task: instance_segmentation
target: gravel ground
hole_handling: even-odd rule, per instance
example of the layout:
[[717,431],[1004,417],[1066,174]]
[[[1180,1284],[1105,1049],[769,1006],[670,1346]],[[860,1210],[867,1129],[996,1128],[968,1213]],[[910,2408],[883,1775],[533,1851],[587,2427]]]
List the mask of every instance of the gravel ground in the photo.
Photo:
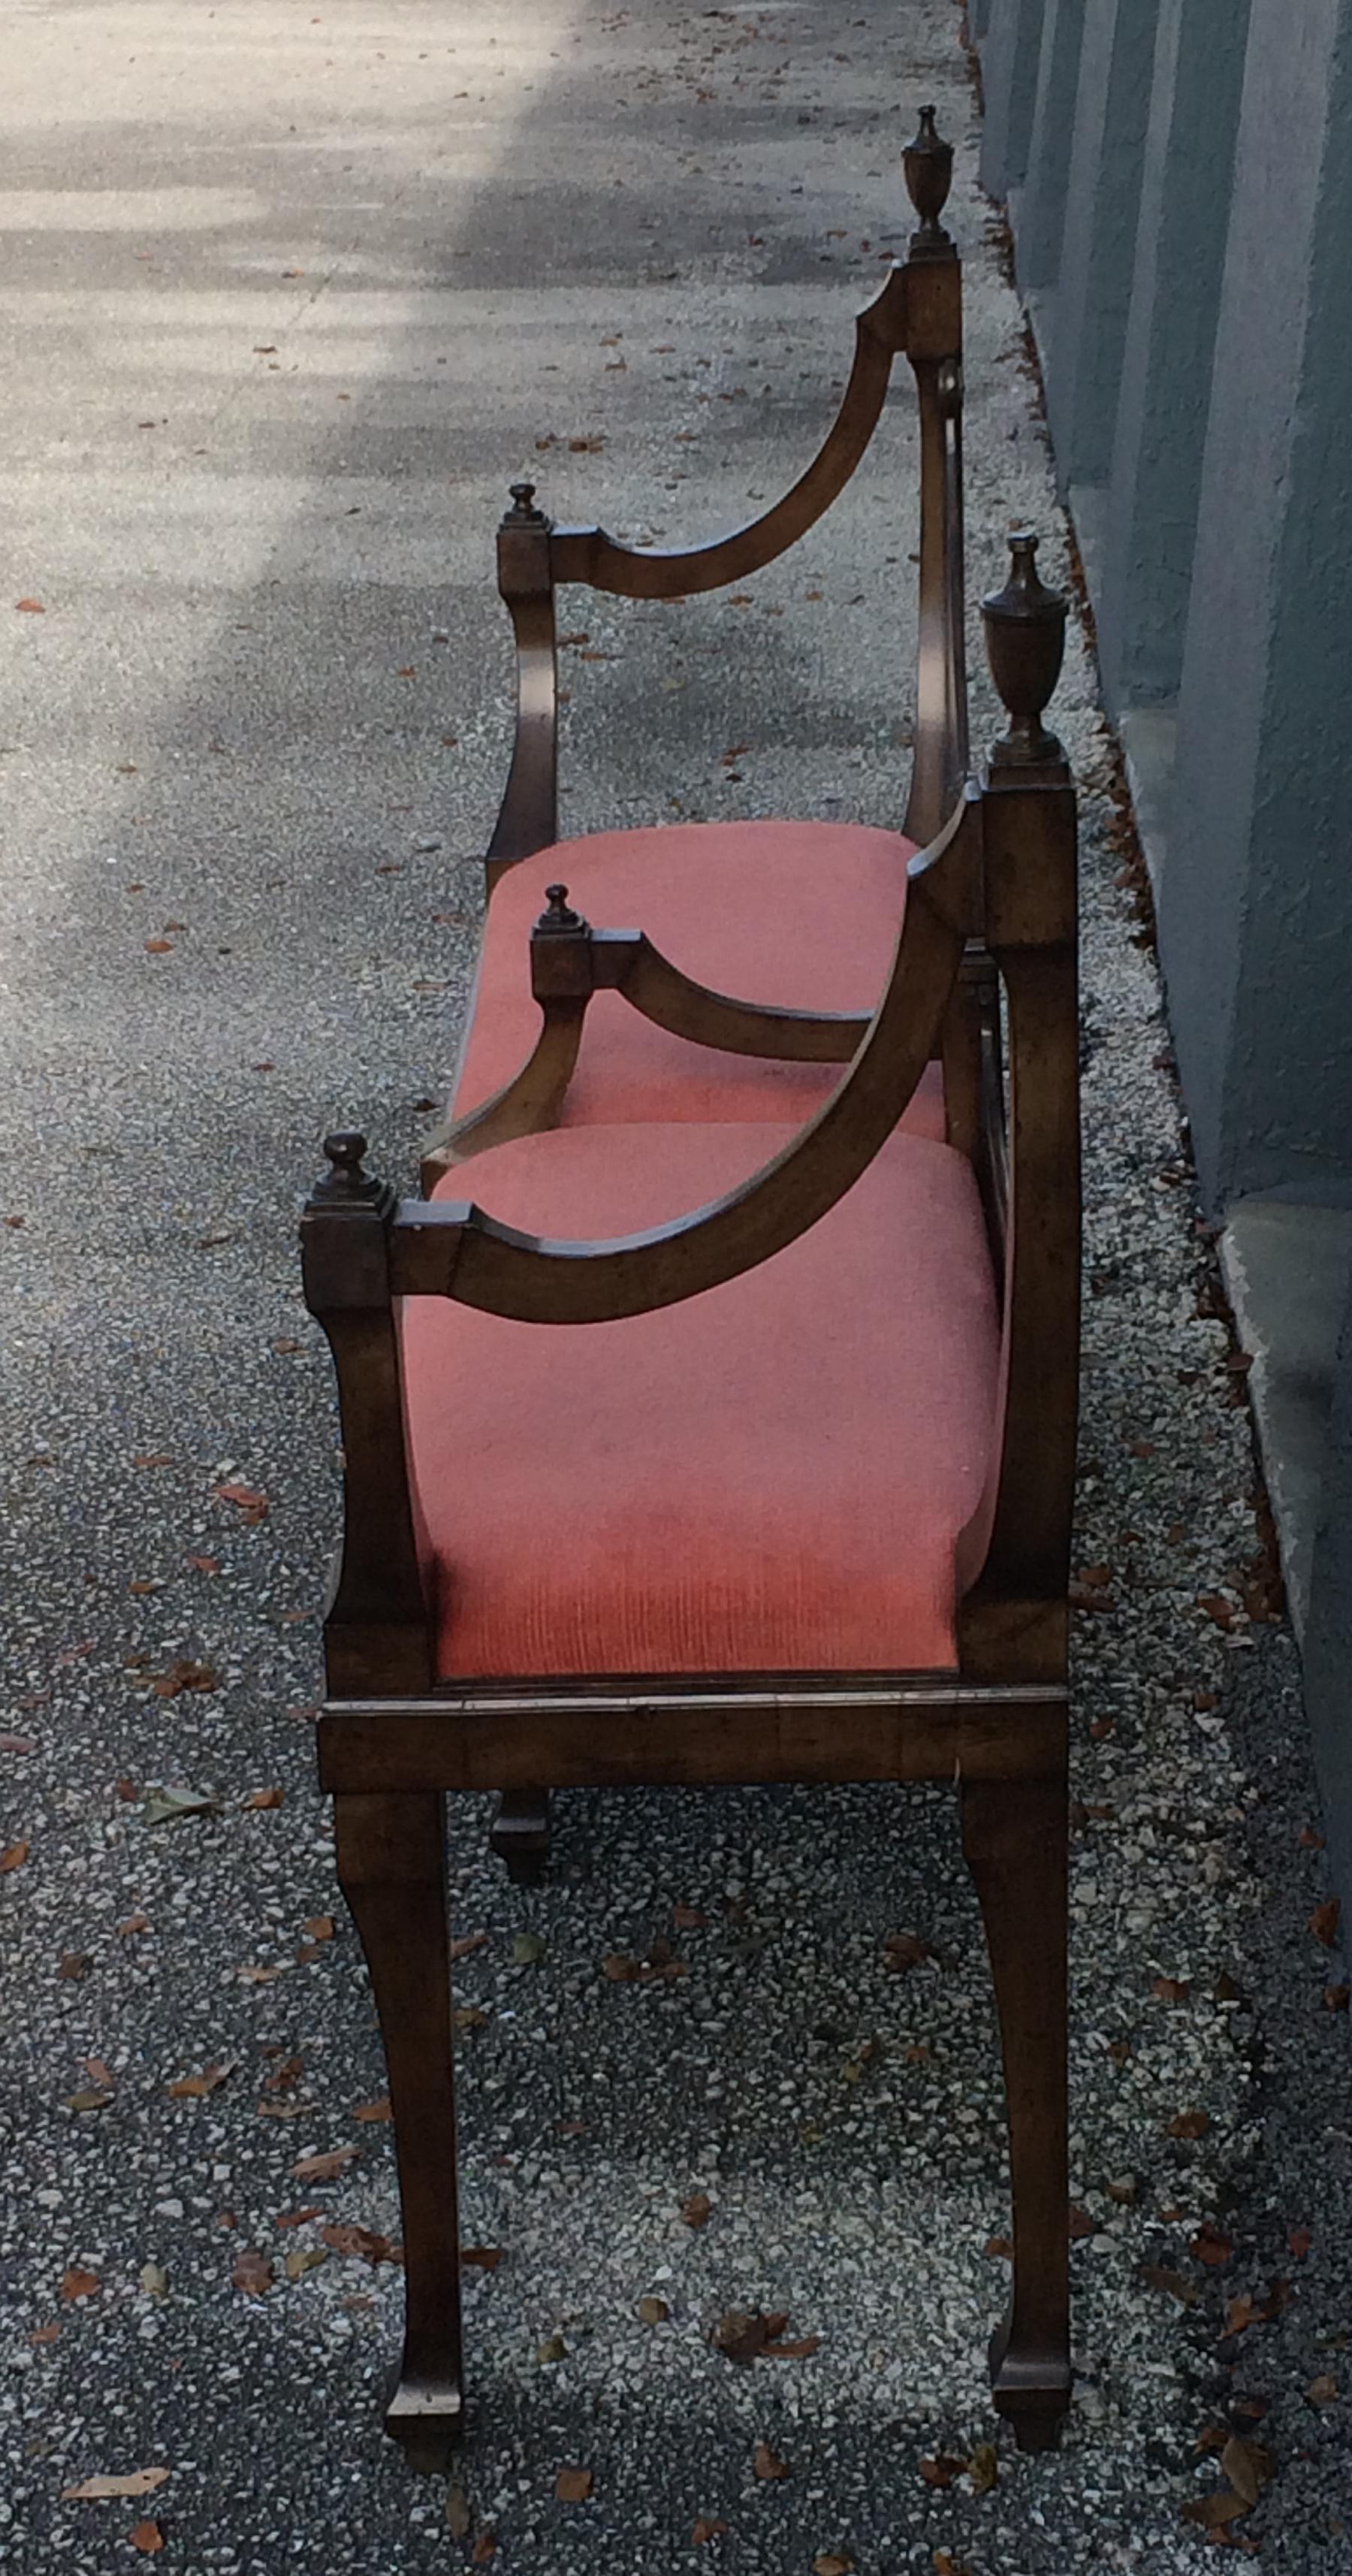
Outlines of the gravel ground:
[[[703,534],[780,488],[822,432],[862,279],[907,226],[896,160],[922,95],[961,145],[953,218],[969,260],[973,595],[998,571],[1002,528],[1027,514],[1067,569],[1020,319],[974,179],[975,103],[949,0],[841,14],[814,0],[742,12],[402,0],[329,9],[37,0],[14,13],[4,102],[7,555],[14,600],[3,661],[7,1332],[2,1355],[11,1699],[0,1756],[7,1987],[0,2176],[4,2564],[103,2571],[155,2550],[185,2576],[412,2571],[463,2563],[634,2576],[687,2567],[987,2576],[1209,2566],[1209,2536],[1182,2508],[1218,2489],[1230,2431],[1270,2453],[1271,2483],[1231,2535],[1284,2570],[1343,2569],[1352,2314],[1352,2122],[1338,1956],[1308,1928],[1324,1894],[1294,1646],[1262,1597],[1249,1423],[1200,1228],[1112,756],[1079,639],[1057,710],[1084,785],[1088,1287],[1077,1644],[1073,2059],[1077,2400],[1060,2456],[1022,2461],[988,2415],[980,2356],[1004,2292],[1007,2209],[993,2013],[949,1796],[937,1790],[566,1797],[548,1890],[519,1894],[485,1858],[483,1802],[453,1812],[456,1930],[487,1936],[462,1959],[465,2235],[503,2260],[468,2272],[470,2431],[455,2484],[414,2479],[377,2429],[401,2302],[397,2271],[324,2242],[325,2225],[398,2229],[376,2030],[312,1777],[319,1601],[338,1497],[330,1379],[297,1301],[293,1222],[324,1124],[354,1118],[403,1175],[452,1055],[478,915],[473,868],[503,771],[509,665],[486,541],[505,481],[534,462],[548,505],[641,535]],[[846,503],[736,608],[581,609],[566,787],[570,824],[793,809],[895,821],[908,740],[911,419],[904,393]],[[785,2309],[810,2354],[738,2367],[709,2346],[730,2307]],[[663,1936],[687,1973],[617,1984],[600,1967]],[[162,2469],[140,2497],[67,2500],[76,2482]],[[922,1934],[933,1956],[898,1976],[882,1948],[890,1931]],[[246,2254],[272,2267],[265,2296],[231,2284]],[[157,1821],[165,1785],[210,1799]],[[585,2500],[555,2494],[560,2468],[591,2472]]]

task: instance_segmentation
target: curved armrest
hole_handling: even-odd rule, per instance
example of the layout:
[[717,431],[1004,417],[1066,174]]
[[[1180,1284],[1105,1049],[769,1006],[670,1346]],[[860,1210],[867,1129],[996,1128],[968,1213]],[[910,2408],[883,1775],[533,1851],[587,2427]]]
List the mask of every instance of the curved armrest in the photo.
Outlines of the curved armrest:
[[708,988],[678,969],[642,932],[633,935],[632,960],[615,979],[615,987],[639,1013],[667,1032],[689,1042],[738,1055],[804,1063],[849,1063],[870,1027],[864,1014],[814,1013],[785,1006],[758,1005]]
[[931,1056],[960,963],[970,919],[970,889],[981,849],[981,790],[970,786],[938,838],[909,864],[906,908],[886,988],[844,1080],[787,1148],[726,1196],[663,1227],[606,1242],[553,1241],[507,1227],[473,1205],[404,1203],[389,1230],[389,1282],[392,1295],[441,1294],[507,1318],[552,1323],[599,1322],[656,1310],[716,1286],[769,1258],[823,1216],[850,1188],[891,1133]]
[[837,416],[819,452],[789,491],[763,517],[721,538],[684,550],[632,549],[616,542],[601,527],[555,527],[550,538],[550,567],[555,582],[580,582],[604,592],[632,598],[666,599],[717,588],[758,571],[786,550],[821,517],[848,483],[867,448],[882,411],[894,357],[906,347],[908,298],[906,268],[894,267],[876,298],[857,316],[855,357]]

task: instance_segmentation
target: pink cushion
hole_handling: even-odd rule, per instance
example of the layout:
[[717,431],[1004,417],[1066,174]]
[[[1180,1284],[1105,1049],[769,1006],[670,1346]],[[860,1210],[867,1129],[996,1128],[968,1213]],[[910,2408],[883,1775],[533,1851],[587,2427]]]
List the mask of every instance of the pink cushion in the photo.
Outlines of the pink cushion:
[[[413,1483],[436,1598],[439,1672],[446,1678],[954,1668],[956,1603],[978,1572],[998,1373],[997,1320],[981,1211],[969,1163],[952,1149],[897,1132],[855,1187],[818,1225],[756,1270],[668,1310],[597,1326],[550,1327],[503,1320],[432,1297],[406,1301],[401,1323]],[[790,1129],[682,1125],[557,1130],[487,1151],[472,1165],[475,1200],[512,1225],[565,1238],[607,1236],[661,1222],[703,1204],[790,1140]],[[463,1197],[466,1174],[450,1174],[435,1195]]]
[[[871,826],[760,822],[676,825],[597,835],[557,844],[507,871],[491,898],[472,1013],[454,1096],[457,1116],[469,1111],[511,1078],[536,1042],[541,1016],[530,994],[528,940],[550,882],[565,881],[572,903],[595,927],[641,929],[683,973],[736,998],[801,1009],[869,1013],[885,981],[904,903],[906,864],[916,844]],[[654,1027],[616,993],[600,993],[589,1005],[580,1055],[561,1122],[567,1126],[627,1120],[803,1121],[839,1079],[840,1067],[785,1064],[695,1047]],[[938,1064],[929,1067],[902,1121],[910,1131],[944,1141],[942,1081]]]

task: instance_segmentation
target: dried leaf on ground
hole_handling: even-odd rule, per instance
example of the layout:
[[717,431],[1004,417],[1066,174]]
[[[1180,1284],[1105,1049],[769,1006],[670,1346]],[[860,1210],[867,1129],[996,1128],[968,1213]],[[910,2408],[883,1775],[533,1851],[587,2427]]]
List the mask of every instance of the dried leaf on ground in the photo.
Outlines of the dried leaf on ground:
[[1184,2307],[1196,2305],[1198,2293],[1194,2285],[1184,2276],[1174,2270],[1158,2265],[1143,2263],[1139,2269],[1139,2276],[1147,2286],[1170,2296]]
[[789,2473],[787,2465],[764,2441],[758,2441],[754,2448],[752,2463],[753,2473],[758,2481],[777,2481],[786,2478]]
[[1311,2251],[1313,2240],[1312,2233],[1308,2226],[1298,2225],[1288,2229],[1287,2241],[1288,2249],[1295,2260],[1303,2261]]
[[284,1802],[285,1791],[279,1786],[270,1786],[249,1792],[241,1803],[245,1811],[271,1811],[280,1808]]
[[141,2290],[145,2295],[158,2298],[166,2296],[168,2291],[168,2275],[164,2267],[153,2262],[148,2262],[140,2268],[138,2277]]
[[537,1964],[545,1957],[547,1945],[543,1936],[528,1932],[519,1932],[514,1936],[512,1944],[512,1959],[514,1964],[523,1965]]
[[1194,2108],[1177,2115],[1167,2123],[1165,2134],[1176,2139],[1196,2141],[1206,2134],[1210,2126],[1209,2115],[1200,2109]]
[[100,2499],[118,2497],[138,2497],[151,2493],[167,2481],[171,2473],[166,2466],[153,2466],[122,2474],[115,2473],[94,2475],[61,2490],[62,2501]]
[[1197,2260],[1212,2268],[1221,2268],[1232,2259],[1234,2248],[1233,2241],[1208,2222],[1203,2222],[1190,2242],[1189,2250]]
[[212,2065],[198,2073],[173,2081],[165,2089],[172,2098],[203,2098],[216,2092],[227,2080],[237,2062],[233,2060]]
[[994,2444],[988,2442],[977,2445],[968,2464],[968,2476],[974,2494],[980,2495],[991,2491],[998,2482],[999,2470],[998,2455]]
[[321,2181],[333,2179],[341,2175],[356,2158],[359,2152],[357,2145],[349,2144],[334,2150],[298,2158],[292,2169],[295,2177],[302,2180]]
[[629,1982],[637,1980],[641,1974],[640,1963],[631,1956],[614,1952],[604,1955],[601,1963],[603,1977],[612,1982]]
[[1218,2489],[1205,2496],[1189,2500],[1181,2508],[1181,2518],[1212,2532],[1241,2518],[1249,2509],[1243,2497],[1232,2491]]
[[0,1874],[7,1874],[23,1866],[29,1857],[31,1846],[27,1840],[14,1842],[0,1851]]
[[888,1935],[883,1942],[883,1949],[889,1969],[896,1973],[906,1973],[933,1954],[930,1946],[923,1938],[909,1931],[902,1931]]
[[1189,1980],[1160,1976],[1154,1980],[1151,1991],[1155,1999],[1171,2005],[1185,2003],[1190,1999],[1191,1985]]
[[1308,2385],[1305,2393],[1310,2403],[1319,2409],[1336,2403],[1339,2394],[1337,2382],[1331,2374],[1324,2373],[1315,2377]]
[[447,2524],[453,2538],[463,2540],[467,2538],[472,2528],[472,2513],[465,2491],[458,2487],[451,2487],[447,2492],[445,2510]]
[[232,2285],[247,2296],[258,2297],[267,2295],[273,2283],[272,2263],[260,2250],[250,2249],[241,2254],[233,2265],[230,2276]]
[[56,1971],[58,1979],[68,1982],[80,1982],[88,1975],[94,1965],[93,1954],[69,1952],[61,1954]]
[[290,2229],[303,2224],[321,2215],[320,2209],[314,2205],[307,2205],[295,2210],[277,2214],[273,2223],[278,2229]]
[[361,2258],[373,2267],[383,2262],[393,2262],[399,2259],[398,2251],[387,2237],[356,2224],[327,2222],[318,2230],[323,2241],[333,2252],[343,2256]]
[[1326,1986],[1323,1995],[1324,2008],[1335,2012],[1348,2010],[1351,1989],[1347,1983],[1339,1983]]
[[705,2226],[712,2212],[712,2202],[706,2193],[697,2191],[686,2198],[681,2205],[680,2216],[685,2225],[693,2230],[700,2230]]
[[708,1917],[698,1909],[684,1902],[678,1902],[673,1908],[672,1919],[673,1927],[678,1930],[689,1930],[706,1928]]
[[1097,2234],[1097,2224],[1090,2214],[1077,2204],[1070,2203],[1068,2213],[1068,2233],[1071,2242],[1082,2242]]
[[277,2060],[263,2079],[263,2090],[270,2095],[277,2095],[291,2092],[296,2088],[304,2071],[304,2056],[298,2052]]
[[388,2095],[354,2107],[352,2117],[356,2122],[366,2124],[389,2123],[392,2119],[392,2107]]
[[267,1516],[270,1508],[268,1497],[260,1491],[240,1482],[229,1482],[215,1485],[211,1489],[215,1497],[239,1510],[249,1524],[257,1524]]
[[[305,1919],[301,1927],[306,1939],[314,1943],[322,1943],[334,1938],[335,1922],[333,1916],[325,1914]],[[452,1958],[458,1954],[453,1944],[451,1951]]]
[[645,2295],[637,2302],[637,2314],[641,2322],[651,2326],[666,2321],[671,2313],[666,2301],[656,2295]]
[[1264,2486],[1269,2483],[1273,2474],[1274,2462],[1272,2453],[1263,2446],[1233,2434],[1222,2449],[1220,2464],[1222,2471],[1248,2506],[1255,2505]]
[[1012,2259],[1014,2249],[1012,2240],[1008,2236],[992,2235],[987,2239],[983,2249],[984,2256],[990,2259]]
[[567,2358],[568,2349],[562,2335],[557,2333],[543,2340],[536,2348],[535,2355],[536,2362],[544,2367],[556,2364]]
[[728,2529],[726,2521],[718,2517],[700,2516],[695,2521],[692,2528],[692,2541],[694,2545],[703,2545],[713,2539],[726,2533]]
[[472,2564],[487,2564],[496,2553],[496,2536],[494,2528],[487,2527],[475,2538],[471,2553]]
[[555,2493],[557,2500],[570,2503],[579,2503],[585,2501],[591,2496],[593,2487],[593,2473],[590,2468],[564,2467],[558,2471],[555,2484]]
[[143,1804],[143,1819],[149,1826],[199,1815],[220,1813],[222,1801],[215,1793],[185,1785],[156,1784],[146,1788]]
[[814,2576],[849,2576],[855,2565],[852,2555],[843,2550],[831,2550],[818,2553],[813,2560]]
[[140,2521],[134,2526],[128,2536],[130,2545],[142,2554],[158,2554],[165,2546],[164,2535],[157,2521],[148,2518]]
[[172,1700],[186,1691],[211,1692],[219,1689],[219,1678],[214,1669],[203,1663],[186,1658],[178,1658],[166,1673],[152,1679],[153,1695],[165,1700]]
[[460,2261],[462,2265],[469,2265],[489,2273],[496,2270],[504,2258],[504,2248],[483,2245],[463,2246],[460,2250]]
[[1316,1940],[1326,1947],[1333,1947],[1337,1939],[1340,1913],[1340,1899],[1332,1898],[1318,1905],[1311,1914],[1308,1927]]
[[144,1913],[136,1912],[122,1919],[115,1927],[118,1938],[130,1938],[150,1929],[149,1919]]
[[284,2267],[288,2279],[293,2283],[304,2277],[306,2273],[323,2265],[328,2259],[326,2248],[320,2247],[296,2248],[285,2256]]
[[69,2303],[96,2295],[101,2291],[102,2283],[100,2277],[92,2272],[77,2266],[71,2266],[64,2271],[60,2285],[60,2298]]
[[63,2097],[63,2107],[74,2113],[88,2113],[102,2110],[110,2106],[114,2097],[112,2091],[98,2086],[82,2088],[68,2097]]
[[918,2464],[920,2475],[927,2485],[937,2489],[947,2489],[966,2471],[968,2464],[966,2457],[942,2454],[922,2458]]

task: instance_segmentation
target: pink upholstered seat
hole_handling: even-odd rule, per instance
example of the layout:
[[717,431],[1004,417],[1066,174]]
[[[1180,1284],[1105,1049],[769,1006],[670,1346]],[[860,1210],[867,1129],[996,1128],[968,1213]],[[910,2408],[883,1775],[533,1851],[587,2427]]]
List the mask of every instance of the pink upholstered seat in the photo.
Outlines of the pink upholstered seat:
[[[591,1327],[548,1327],[509,1321],[430,1297],[407,1301],[401,1321],[413,1493],[436,1591],[439,1671],[445,1678],[953,1668],[956,1604],[978,1572],[997,1395],[998,1327],[982,1216],[969,1164],[951,1148],[899,1132],[830,1215],[757,1270],[669,1310]],[[529,1231],[574,1238],[622,1233],[694,1210],[790,1140],[791,1129],[682,1124],[564,1129],[491,1149],[472,1164],[474,1198],[489,1212]],[[449,1175],[436,1196],[462,1197],[469,1172]]]
[[[597,927],[641,929],[683,973],[739,999],[808,1010],[869,1013],[885,981],[904,903],[906,864],[916,845],[897,834],[865,826],[760,821],[641,829],[562,842],[510,869],[493,894],[467,1038],[454,1096],[455,1115],[464,1115],[512,1077],[535,1043],[541,1021],[529,989],[528,938],[550,882],[566,882],[572,904]],[[840,1077],[840,1067],[786,1064],[696,1048],[645,1021],[616,993],[593,998],[562,1122],[566,1127],[624,1120],[803,1121]],[[901,1123],[908,1131],[944,1140],[942,1083],[938,1065],[929,1068]]]

